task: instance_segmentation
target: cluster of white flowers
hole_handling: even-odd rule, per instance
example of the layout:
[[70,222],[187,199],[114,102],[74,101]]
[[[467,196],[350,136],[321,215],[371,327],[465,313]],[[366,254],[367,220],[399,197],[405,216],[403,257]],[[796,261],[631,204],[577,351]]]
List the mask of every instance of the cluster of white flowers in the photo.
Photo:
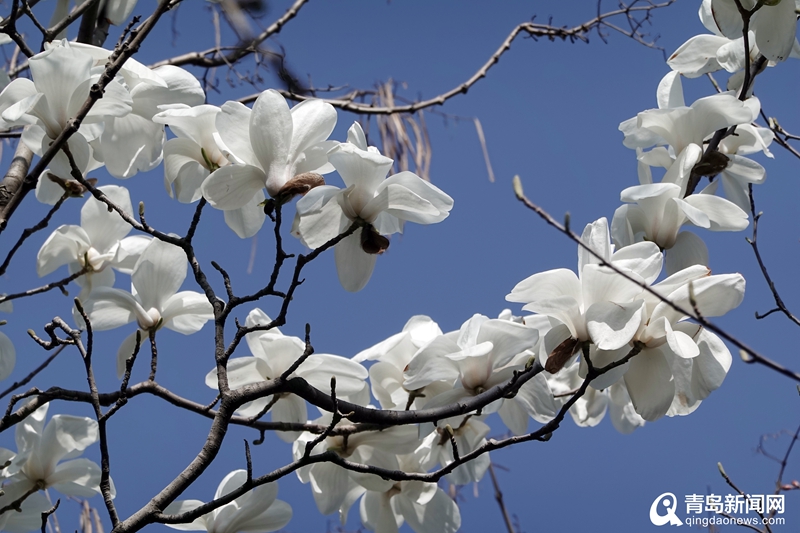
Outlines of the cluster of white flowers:
[[[332,452],[349,461],[384,469],[421,473],[459,463],[445,478],[456,485],[480,481],[490,463],[487,452],[464,464],[458,458],[484,447],[494,412],[512,435],[525,435],[532,420],[545,425],[567,408],[578,426],[596,426],[608,411],[615,427],[624,434],[664,416],[688,415],[724,381],[732,358],[723,341],[702,326],[704,319],[723,315],[742,303],[746,282],[740,274],[710,274],[708,249],[700,236],[682,228],[691,226],[717,231],[739,231],[749,226],[749,187],[765,181],[765,168],[745,156],[761,151],[770,157],[771,130],[753,125],[761,106],[741,72],[759,62],[772,64],[800,54],[795,36],[797,0],[762,2],[750,21],[749,50],[744,49],[742,18],[734,0],[703,0],[699,18],[713,34],[691,38],[672,55],[657,91],[657,106],[619,124],[625,146],[636,150],[639,184],[624,189],[611,223],[601,217],[584,228],[576,270],[557,269],[532,275],[517,284],[505,298],[531,314],[520,318],[507,309],[496,319],[476,313],[456,331],[444,333],[429,316],[412,316],[401,332],[350,358],[316,352],[308,357],[304,341],[266,327],[272,320],[258,308],[248,314],[246,343],[252,355],[228,360],[227,383],[232,390],[280,378],[300,378],[326,393],[334,376],[338,400],[388,410],[430,410],[464,403],[526,375],[522,383],[476,411],[428,423],[346,434],[278,431],[280,439],[293,443],[294,459],[302,459],[313,442],[313,453]],[[204,200],[225,213],[225,222],[241,238],[254,236],[266,221],[265,203],[281,206],[300,194],[291,233],[312,250],[333,245],[339,280],[347,291],[363,290],[390,235],[403,231],[404,223],[430,224],[444,221],[454,204],[449,195],[409,171],[387,176],[394,162],[369,145],[359,123],[350,126],[345,143],[329,139],[337,123],[336,109],[321,100],[308,100],[291,108],[278,91],[264,90],[251,108],[232,100],[218,107],[205,103],[205,95],[195,77],[178,67],[149,68],[129,59],[67,143],[73,162],[60,150],[38,181],[36,198],[52,204],[66,192],[63,184],[104,164],[113,177],[124,179],[164,164],[164,183],[170,196],[185,204]],[[43,277],[66,265],[81,287],[80,299],[95,332],[135,322],[142,340],[164,327],[186,335],[199,331],[215,314],[205,294],[180,290],[188,272],[184,249],[155,238],[128,235],[132,226],[92,196],[82,208],[80,225],[61,225],[38,251],[37,271]],[[84,458],[65,462],[97,440],[97,422],[58,414],[45,426],[46,404],[17,425],[18,454],[2,449],[4,489],[0,507],[27,493],[19,513],[0,513],[0,527],[12,532],[39,529],[48,501],[32,488],[88,496],[99,492],[100,467]],[[319,461],[297,470],[323,514],[338,512],[343,523],[357,500],[364,527],[379,532],[394,532],[405,522],[417,533],[455,532],[462,524],[457,504],[435,484],[392,480]],[[63,41],[30,59],[31,80],[16,78],[0,94],[0,127],[25,126],[21,140],[40,156],[68,126],[102,72],[110,51]],[[289,523],[290,505],[277,500],[277,484],[265,484],[177,529],[217,531],[274,531]],[[244,404],[237,415],[271,414],[273,422],[333,425],[331,412],[312,420],[302,398],[283,392]],[[681,80],[724,68],[731,74],[726,91],[685,105]],[[125,214],[132,215],[130,194],[123,186],[105,185],[97,189]],[[8,376],[14,363],[14,346],[0,333],[0,378]],[[214,498],[226,495],[249,481],[246,471],[234,471],[224,478]],[[138,336],[136,331],[124,340],[117,353],[117,371],[122,377]],[[165,513],[183,513],[203,504],[186,499],[168,506]],[[131,291],[115,288],[115,272],[131,275]],[[326,184],[324,176],[336,171],[345,188]],[[216,368],[207,374],[206,385],[218,388]],[[109,2],[124,12],[133,3]],[[740,0],[747,10],[756,7],[756,0]],[[715,196],[720,181],[726,197]],[[166,141],[165,126],[176,136]]]

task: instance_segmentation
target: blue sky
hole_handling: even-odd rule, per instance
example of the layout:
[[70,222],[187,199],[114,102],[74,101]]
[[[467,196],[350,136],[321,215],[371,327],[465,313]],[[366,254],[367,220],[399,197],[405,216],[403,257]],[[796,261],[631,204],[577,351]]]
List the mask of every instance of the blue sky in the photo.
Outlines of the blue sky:
[[[624,188],[637,184],[635,153],[622,146],[618,123],[655,104],[655,85],[668,70],[661,53],[612,32],[605,43],[592,32],[589,44],[519,38],[485,79],[441,108],[425,113],[433,150],[431,181],[454,197],[455,207],[447,221],[427,228],[410,224],[379,260],[370,284],[361,293],[349,294],[338,285],[332,254],[310,264],[283,331],[300,336],[307,321],[312,327],[312,342],[318,352],[350,356],[399,331],[413,314],[429,314],[446,331],[456,329],[475,312],[494,317],[509,305],[503,298],[517,282],[538,271],[577,266],[576,247],[513,199],[511,177],[520,174],[528,196],[559,219],[568,211],[575,230],[602,216],[611,218]],[[781,456],[790,439],[780,433],[797,429],[796,384],[763,367],[744,365],[735,354],[727,381],[691,416],[656,421],[628,436],[618,434],[607,419],[596,428],[576,428],[569,418],[548,443],[530,443],[492,454],[508,507],[524,531],[580,531],[656,531],[647,514],[654,498],[663,492],[731,494],[716,470],[719,461],[745,493],[770,494],[779,465],[754,452],[764,434],[770,451]],[[294,73],[320,87],[345,85],[361,89],[391,78],[402,85],[401,96],[430,98],[465,81],[486,61],[516,24],[529,20],[572,26],[596,16],[596,2],[582,0],[490,3],[474,1],[309,2],[269,45],[284,48]],[[119,493],[116,503],[121,515],[130,515],[182,470],[201,447],[210,423],[149,397],[138,397],[110,422],[112,471]],[[798,368],[795,327],[779,314],[757,322],[753,316],[774,306],[747,242],[751,228],[741,233],[701,233],[709,248],[714,273],[741,272],[748,282],[744,304],[717,322],[762,353],[790,367]],[[758,229],[761,251],[788,306],[800,300],[795,280],[798,257],[796,206],[799,161],[775,144],[773,160],[755,156],[767,169],[767,182],[756,189],[757,210],[765,212]],[[223,286],[208,262],[216,259],[233,277],[235,289],[242,294],[265,284],[272,265],[273,241],[266,227],[254,241],[237,239],[224,224],[221,212],[207,209],[199,229],[198,257],[218,290]],[[208,327],[190,338],[165,330],[159,333],[159,383],[204,404],[215,396],[202,379],[213,366],[212,331]],[[145,63],[212,45],[210,16],[204,2],[185,2],[174,18],[167,17],[137,58]],[[4,330],[17,346],[18,366],[9,383],[39,364],[46,355],[24,335],[58,315],[68,317],[70,300],[54,294],[17,302]],[[125,181],[135,203],[145,200],[149,224],[166,231],[185,232],[193,209],[170,200],[163,189],[161,168]],[[799,130],[796,64],[791,61],[760,75],[755,88],[766,112],[791,131]],[[692,35],[706,32],[695,14],[699,3],[686,0],[654,13],[650,31],[669,54]],[[245,466],[242,439],[255,439],[258,433],[232,428],[219,458],[183,497],[208,500],[227,471]],[[296,515],[285,531],[321,531],[336,525],[336,516],[319,516],[307,487],[291,475],[280,482],[279,498],[291,503]],[[462,531],[498,531],[503,527],[488,478],[479,483],[476,499],[470,486],[461,490]],[[5,293],[39,285],[33,267],[35,252],[50,232],[44,230],[27,243],[3,280]],[[97,335],[96,371],[102,391],[117,388],[113,355],[133,326]],[[85,389],[85,379],[77,353],[66,352],[35,383]],[[270,437],[252,452],[256,475],[289,462],[290,447]],[[5,232],[6,242],[43,216],[47,209],[29,197]],[[221,68],[219,92],[208,92],[208,103],[218,104],[256,92],[251,86],[229,86]],[[481,120],[497,181],[490,184],[471,116]],[[714,91],[705,77],[684,82],[687,103]],[[50,227],[77,222],[82,201],[69,201]],[[800,523],[800,501],[788,492],[785,531]],[[58,403],[50,411],[91,416],[90,406]],[[61,504],[61,524],[75,528],[77,506]],[[342,140],[355,117],[342,112],[333,138]],[[289,3],[271,2],[266,25]],[[798,461],[791,461],[784,479],[798,478]],[[263,301],[262,309],[275,316],[278,302]],[[505,431],[499,419],[489,419],[496,437]],[[348,529],[359,527],[357,509],[352,509]],[[13,447],[13,435],[0,435],[0,446]],[[102,183],[120,183],[103,172],[96,173]],[[263,89],[278,83],[265,71]],[[289,251],[304,251],[289,237]],[[246,273],[255,246],[255,269]],[[147,378],[143,364],[133,378]],[[12,150],[6,146],[3,162],[7,164]],[[155,2],[140,0],[142,10]],[[99,458],[96,445],[88,456]]]

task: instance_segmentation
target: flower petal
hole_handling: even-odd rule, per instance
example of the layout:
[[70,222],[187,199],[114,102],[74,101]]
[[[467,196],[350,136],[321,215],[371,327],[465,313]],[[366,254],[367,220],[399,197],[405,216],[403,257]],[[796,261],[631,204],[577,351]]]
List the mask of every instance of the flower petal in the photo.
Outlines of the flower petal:
[[214,208],[225,210],[238,209],[248,204],[259,191],[265,187],[266,176],[260,168],[248,165],[227,165],[210,174],[202,184],[201,188],[203,195]]
[[371,277],[377,258],[377,254],[367,254],[361,247],[360,233],[356,232],[339,242],[334,248],[335,259],[339,280],[343,288],[350,292],[357,292],[364,288]]

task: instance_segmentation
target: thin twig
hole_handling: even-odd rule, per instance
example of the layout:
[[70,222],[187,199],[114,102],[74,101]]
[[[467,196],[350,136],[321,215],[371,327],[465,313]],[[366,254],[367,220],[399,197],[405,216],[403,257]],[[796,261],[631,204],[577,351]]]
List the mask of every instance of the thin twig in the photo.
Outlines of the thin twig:
[[6,396],[15,390],[27,384],[37,375],[47,367],[66,347],[66,345],[61,345],[40,365],[23,379],[14,383],[1,393],[0,394],[0,399]]
[[6,271],[14,255],[28,237],[41,230],[47,227],[52,217],[60,208],[69,196],[65,193],[48,212],[44,218],[35,225],[24,230],[18,240],[8,253],[4,261],[0,267],[0,276],[2,276]]
[[495,499],[497,502],[501,512],[508,533],[516,533],[510,516],[504,502],[504,497],[499,485],[494,469],[494,465],[491,461],[488,468],[495,493]]
[[[534,38],[541,38],[588,42],[586,35],[598,27],[605,26],[622,33],[629,37],[636,38],[631,33],[609,24],[605,20],[619,15],[633,16],[632,13],[650,11],[671,5],[675,0],[671,0],[658,4],[652,4],[645,6],[628,6],[602,14],[582,24],[570,28],[527,22],[520,24],[513,29],[500,46],[490,57],[469,79],[455,87],[435,97],[407,105],[390,107],[356,103],[349,99],[322,99],[326,102],[343,110],[358,114],[383,115],[401,113],[413,113],[426,108],[443,104],[452,97],[466,93],[473,85],[486,76],[489,71],[510,48],[512,43],[520,34]],[[303,101],[316,97],[297,94],[287,90],[278,90],[285,98],[297,101]],[[238,100],[243,103],[253,102],[257,97],[258,93]]]

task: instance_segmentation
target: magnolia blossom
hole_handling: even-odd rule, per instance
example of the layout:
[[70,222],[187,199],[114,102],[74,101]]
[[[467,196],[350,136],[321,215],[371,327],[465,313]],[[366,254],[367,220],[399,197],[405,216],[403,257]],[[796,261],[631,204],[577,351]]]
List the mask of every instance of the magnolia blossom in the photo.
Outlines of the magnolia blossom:
[[318,100],[305,100],[290,110],[284,98],[276,90],[266,90],[258,97],[252,110],[237,102],[226,102],[217,118],[218,141],[223,152],[235,164],[223,166],[215,171],[203,182],[202,193],[212,206],[224,210],[239,209],[246,205],[265,187],[269,196],[276,197],[295,177],[309,173],[325,174],[332,170],[327,161],[326,153],[335,143],[326,140],[335,126],[337,117],[335,109],[331,105]]
[[[368,431],[356,433],[346,436],[328,436],[314,448],[314,454],[331,451],[354,462],[395,470],[400,469],[398,454],[408,454],[413,452],[419,444],[417,428],[409,425],[388,427],[381,431]],[[310,483],[314,499],[320,512],[325,515],[339,510],[348,498],[353,496],[353,488],[357,491],[359,487],[378,492],[386,492],[394,486],[394,482],[374,475],[350,471],[330,462],[321,462],[300,468],[297,472],[299,479],[304,483]],[[306,444],[316,439],[317,435],[305,432],[293,444],[293,455],[296,460],[304,456]],[[327,425],[331,422],[331,413],[326,413],[312,423]]]
[[[755,13],[751,17],[749,26],[755,35],[755,42],[762,54],[771,61],[783,61],[787,59],[796,45],[797,20],[796,11],[796,4],[794,0],[777,0],[779,1],[763,2]],[[714,21],[722,34],[728,38],[735,39],[741,36],[743,32],[743,20],[735,0],[710,0],[710,10]],[[743,8],[751,11],[757,4],[757,0],[739,0]]]
[[[685,320],[687,316],[677,311],[668,303],[649,295],[647,310],[648,318],[634,339],[646,347],[621,368],[628,367],[624,375],[625,384],[636,411],[646,420],[652,421],[664,415],[684,415],[693,411],[710,393],[721,385],[731,364],[731,354],[717,336],[698,325]],[[708,276],[708,270],[700,266],[681,271],[653,287],[669,301],[684,309],[692,309],[692,300],[702,317],[720,317],[740,304],[744,296],[745,280],[740,274],[731,274]]]
[[405,379],[403,372],[414,356],[419,350],[437,337],[443,334],[437,323],[427,316],[418,315],[410,318],[401,332],[353,356],[353,362],[376,361],[369,368],[371,390],[383,409],[404,409],[409,408],[420,409],[432,397],[451,388],[445,381],[438,381],[410,391],[403,386]]
[[[165,139],[164,126],[152,120],[162,107],[175,104],[196,105],[204,103],[205,95],[198,80],[189,72],[179,67],[168,65],[150,69],[133,59],[127,59],[119,73],[119,78],[131,95],[131,112],[123,117],[106,117],[101,137],[95,145],[109,172],[117,178],[128,178],[140,171],[149,171],[158,166],[162,159],[162,150]],[[75,46],[93,57],[95,66],[103,66],[109,61],[112,51],[78,42]]]
[[[168,193],[182,203],[193,203],[202,197],[201,184],[213,171],[230,163],[220,149],[215,139],[219,134],[216,128],[216,120],[222,109],[209,105],[190,106],[175,104],[153,117],[154,122],[168,125],[177,138],[168,140],[164,145],[164,182]],[[265,220],[266,216],[261,205],[265,199],[264,191],[260,188],[248,203],[239,208],[224,211],[225,222],[241,238],[251,237],[259,231]]]
[[[174,529],[192,531],[206,531],[210,533],[269,532],[281,529],[292,519],[292,507],[282,500],[277,500],[278,486],[277,482],[273,482],[257,486],[245,494],[189,523],[181,524],[165,524]],[[226,475],[218,487],[213,499],[219,498],[246,484],[248,476],[246,470],[236,470]],[[165,514],[182,514],[201,506],[204,502],[197,500],[178,500],[166,507]]]
[[[49,146],[68,125],[69,120],[75,116],[88,98],[90,88],[98,79],[104,68],[93,68],[94,59],[83,50],[65,41],[30,58],[29,63],[32,79],[16,78],[0,94],[0,116],[2,120],[2,127],[25,126],[21,140],[36,154],[41,156]],[[131,112],[133,102],[127,90],[115,79],[105,87],[103,97],[94,104],[75,135],[70,136],[67,144],[79,170],[83,172],[101,166],[96,160],[90,142],[99,139],[103,132],[102,121],[109,117],[123,117]],[[46,177],[46,171],[37,184],[37,198],[42,202],[54,204],[64,192],[61,187]],[[69,179],[71,169],[67,156],[60,150],[50,163],[49,172],[62,179]]]
[[[51,234],[39,250],[37,257],[37,273],[41,276],[48,275],[63,265],[67,265],[71,274],[86,269],[86,274],[76,279],[82,288],[79,298],[83,301],[91,291],[93,286],[113,286],[115,278],[112,268],[130,274],[139,256],[152,239],[142,236],[127,236],[133,228],[114,211],[109,212],[107,205],[90,196],[81,208],[81,225],[62,225]],[[110,185],[97,188],[127,214],[132,215],[132,209],[129,191],[123,187]]]
[[754,97],[741,101],[731,93],[720,93],[698,99],[689,106],[682,105],[683,95],[679,87],[669,87],[677,74],[673,74],[667,87],[659,86],[665,93],[659,95],[659,109],[651,109],[639,113],[636,119],[636,128],[647,130],[650,137],[641,138],[630,134],[630,121],[623,122],[619,128],[627,134],[624,144],[630,148],[647,148],[656,144],[667,144],[672,148],[675,158],[691,145],[702,146],[705,139],[718,130],[741,124],[749,124],[759,116],[760,101]]
[[[722,69],[732,73],[744,69],[746,62],[743,34],[741,28],[738,34],[732,35],[730,39],[722,34],[716,24],[712,10],[712,0],[703,0],[699,10],[699,18],[703,24],[713,35],[704,34],[692,37],[677,49],[668,59],[667,64],[674,70],[689,78],[693,78]],[[750,63],[754,63],[759,54],[759,50],[755,43],[755,34],[750,30],[748,39],[750,46]]]
[[[541,354],[543,366],[553,373],[560,369],[583,343],[590,342],[609,350],[615,350],[628,344],[641,323],[641,309],[644,304],[642,287],[601,264],[597,258],[579,247],[578,275],[568,269],[558,269],[535,274],[517,284],[507,297],[508,301],[526,303],[523,309],[545,315],[558,322],[545,335],[544,344],[546,348]],[[609,241],[608,224],[604,217],[586,226],[581,239],[608,262],[627,273],[630,278],[639,282],[650,284],[659,276],[662,266],[662,254],[653,242],[641,242],[615,251]],[[550,361],[554,354],[559,356]]]
[[[349,506],[361,497],[359,509],[362,523],[366,528],[377,533],[396,533],[405,522],[417,533],[455,533],[460,527],[462,521],[457,503],[435,484],[416,481],[403,481],[395,483],[385,491],[367,490],[357,487],[348,494],[348,499],[340,512],[344,524]],[[404,471],[420,471],[419,465],[412,456],[400,457],[400,464]]]
[[[455,334],[439,336],[422,348],[407,365],[404,385],[406,389],[414,390],[438,381],[450,383],[451,390],[439,394],[426,402],[425,407],[430,408],[448,405],[479,394],[510,380],[515,372],[524,368],[524,362],[512,362],[517,355],[535,346],[538,340],[538,330],[505,320],[493,319],[480,315],[474,315]],[[483,408],[482,413],[491,413],[497,411],[508,427],[516,434],[525,433],[530,417],[542,422],[549,421],[556,413],[551,393],[542,374],[538,374],[523,384],[513,398],[499,400]],[[451,422],[451,427],[458,427],[461,422],[460,418]]]
[[[246,340],[254,357],[230,358],[227,368],[228,385],[233,389],[281,377],[305,352],[305,343],[297,337],[285,336],[275,328],[264,333],[256,332],[247,335]],[[301,377],[320,390],[329,390],[332,376],[336,378],[336,396],[343,399],[359,399],[367,390],[367,370],[359,364],[348,359],[334,355],[313,353],[289,377]],[[305,400],[293,394],[270,396],[248,403],[236,412],[243,416],[254,416],[261,412],[267,405],[271,405],[272,420],[276,422],[304,423],[308,420]],[[255,309],[247,316],[246,327],[269,324],[272,320],[259,309]],[[277,432],[278,437],[287,442],[293,442],[301,432]],[[215,368],[206,377],[206,385],[217,389],[217,373]]]
[[[164,327],[186,335],[199,331],[206,322],[213,318],[213,308],[204,295],[193,291],[178,291],[186,276],[187,268],[186,258],[182,249],[154,238],[135,263],[131,276],[132,293],[111,287],[95,287],[84,305],[94,329],[98,331],[116,328],[135,320],[142,333],[142,339],[147,338],[150,332]],[[136,331],[124,340],[117,353],[117,374],[121,377],[125,369],[125,362],[132,355],[136,341]]]
[[[774,137],[772,130],[745,123],[736,125],[735,134],[724,137],[718,146],[718,151],[713,153],[714,169],[703,170],[712,174],[719,173],[727,199],[745,211],[749,211],[749,184],[762,184],[766,176],[766,171],[761,165],[750,159],[742,156],[762,151],[771,158],[768,148]],[[674,170],[661,181],[685,184],[686,173],[696,169],[695,165],[702,154],[697,148],[693,148],[684,155],[684,165],[672,168],[676,158],[666,149],[660,146],[642,154],[641,148],[666,143],[662,137],[649,129],[637,127],[638,117],[622,122],[619,128],[625,134],[624,145],[637,148],[639,164],[639,184],[653,183],[651,167],[660,167]],[[681,78],[677,72],[673,71],[664,76],[660,82],[657,91],[657,100],[659,109],[676,109],[685,107]],[[755,105],[757,100],[749,99],[750,105]],[[710,166],[701,162],[699,167]],[[676,172],[684,176],[682,179]]]
[[346,190],[327,185],[314,188],[297,203],[297,211],[292,232],[309,248],[317,248],[344,232],[355,222],[363,224],[361,229],[339,242],[334,249],[339,281],[346,290],[356,292],[362,289],[370,279],[378,255],[388,247],[388,239],[382,236],[402,232],[405,221],[427,224],[440,222],[448,216],[454,201],[441,190],[407,170],[385,178],[394,161],[367,146],[362,129],[356,122],[349,130],[347,143],[340,144],[328,153],[328,158],[345,182]]
[[[569,411],[574,422],[581,427],[593,427],[600,423],[607,412],[615,429],[623,434],[628,434],[645,424],[645,420],[636,412],[623,382],[618,381],[601,390],[593,386],[588,387],[584,395],[573,404]],[[548,384],[561,405],[570,399],[570,392],[574,391],[580,387],[585,377],[585,372],[582,377],[580,361],[575,360],[556,374],[552,375],[548,378]]]
[[[66,495],[88,498],[100,493],[101,468],[91,460],[77,457],[89,446],[98,440],[98,423],[90,418],[56,414],[45,426],[48,404],[45,404],[17,425],[15,434],[18,450],[16,454],[0,448],[0,456],[11,457],[10,463],[2,473],[6,476],[5,495],[0,496],[0,508],[9,504],[11,493],[22,494],[34,488],[41,490],[52,488]],[[110,488],[112,497],[116,494],[112,481]],[[41,526],[41,516],[35,529]]]
[[740,231],[748,226],[748,215],[734,204],[722,198],[709,194],[714,188],[682,199],[680,186],[671,182],[629,187],[621,192],[621,200],[636,205],[624,205],[616,210],[612,226],[615,242],[623,247],[643,239],[654,242],[667,251],[667,272],[672,273],[693,264],[703,264],[708,262],[708,252],[702,240],[690,232],[678,232],[684,224],[689,223],[714,231]]
[[[464,455],[472,452],[484,444],[491,428],[482,421],[486,417],[468,416],[459,424],[455,427],[446,425],[437,427],[424,438],[414,454],[423,470],[429,470],[437,465],[446,466],[455,461],[450,436],[455,440],[460,455]],[[469,462],[459,465],[450,473],[445,476],[450,483],[461,485],[480,481],[491,463],[489,453],[484,453]]]

